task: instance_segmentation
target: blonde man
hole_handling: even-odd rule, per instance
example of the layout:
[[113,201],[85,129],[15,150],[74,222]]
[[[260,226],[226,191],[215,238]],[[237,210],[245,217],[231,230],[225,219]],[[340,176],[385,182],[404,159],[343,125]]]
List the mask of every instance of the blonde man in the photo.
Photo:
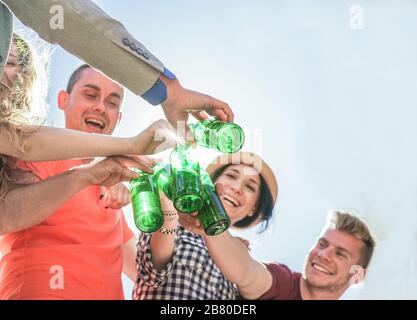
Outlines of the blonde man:
[[[366,224],[357,217],[346,212],[332,211],[329,215],[328,221],[321,235],[318,239],[306,258],[303,274],[291,271],[287,266],[277,263],[263,264],[251,258],[245,245],[240,241],[232,237],[228,232],[212,237],[205,236],[205,242],[211,256],[221,271],[229,280],[237,285],[240,295],[247,299],[278,300],[338,300],[352,283],[357,283],[363,279],[373,254],[376,243]],[[190,228],[195,227],[195,222],[191,222],[190,217],[182,216],[182,223]]]

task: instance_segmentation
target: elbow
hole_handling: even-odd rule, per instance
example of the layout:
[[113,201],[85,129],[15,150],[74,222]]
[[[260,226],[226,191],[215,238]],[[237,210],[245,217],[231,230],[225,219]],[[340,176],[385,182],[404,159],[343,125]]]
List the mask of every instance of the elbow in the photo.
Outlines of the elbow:
[[37,159],[34,155],[36,154],[36,150],[40,150],[41,146],[36,141],[32,134],[28,133],[24,133],[21,137],[19,143],[19,147],[17,148],[15,157],[21,160],[29,162],[34,161],[38,161],[41,159]]
[[[257,272],[256,267],[254,267],[253,263],[249,264],[246,264],[246,265],[242,263],[242,269],[245,272],[241,272],[236,275],[236,277],[233,282],[238,286],[239,292],[247,292],[246,288],[251,288],[256,282],[258,277],[258,273]],[[250,299],[251,298],[245,295],[241,295],[248,299]]]
[[33,157],[33,147],[31,143],[29,141],[25,140],[24,140],[21,146],[21,150],[18,151],[18,155],[15,157],[26,162],[36,161],[38,160]]

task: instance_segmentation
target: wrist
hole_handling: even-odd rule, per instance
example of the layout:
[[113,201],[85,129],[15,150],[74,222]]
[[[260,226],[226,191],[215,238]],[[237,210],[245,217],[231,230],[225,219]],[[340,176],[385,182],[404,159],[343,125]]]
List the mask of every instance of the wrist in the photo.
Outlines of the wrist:
[[94,185],[93,184],[88,177],[87,173],[85,168],[80,167],[76,167],[69,170],[70,180],[77,184],[81,189],[85,188],[89,186]]
[[131,139],[131,147],[130,145],[131,151],[130,155],[142,155],[147,153],[146,148],[149,143],[149,141],[152,141],[154,135],[154,131],[156,131],[151,127],[153,126],[150,126],[136,136],[132,138]]
[[149,102],[151,104],[156,106],[165,102],[170,95],[168,87],[172,84],[171,82],[177,81],[175,75],[171,71],[166,68],[162,72],[159,77],[151,88],[142,95],[142,98]]
[[160,228],[159,232],[163,235],[165,236],[170,235],[176,236],[179,227],[178,220],[178,212],[174,209],[172,210],[163,210],[164,218],[164,223],[162,227]]
[[163,210],[164,218],[164,222],[163,227],[168,228],[172,228],[178,226],[178,212],[175,210]]
[[178,100],[177,96],[179,92],[181,92],[182,87],[178,79],[171,80],[161,75],[161,79],[165,84],[167,88],[167,96],[166,100],[160,105],[164,108],[168,107],[168,109],[171,105],[175,104],[175,101]]
[[128,152],[127,155],[136,155],[140,154],[138,151],[140,147],[141,144],[139,143],[138,138],[143,134],[141,133],[136,136],[128,138],[127,144],[127,148]]
[[164,235],[176,235],[178,231],[179,227],[178,223],[177,225],[172,227],[168,227],[162,226],[158,231]]

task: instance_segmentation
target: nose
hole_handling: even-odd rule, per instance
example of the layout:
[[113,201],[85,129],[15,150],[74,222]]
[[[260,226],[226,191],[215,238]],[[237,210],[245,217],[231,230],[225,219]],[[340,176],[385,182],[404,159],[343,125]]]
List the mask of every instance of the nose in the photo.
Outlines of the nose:
[[331,259],[331,249],[329,248],[323,248],[325,249],[321,249],[318,253],[318,256],[323,260],[327,261],[328,263]]
[[11,89],[14,83],[17,78],[17,72],[15,73],[7,72],[7,70],[4,70],[3,74],[0,80],[0,83],[6,87],[6,88]]
[[92,109],[97,112],[104,113],[106,109],[105,102],[101,100],[100,100],[98,101],[97,101],[94,105]]
[[236,181],[237,182],[232,183],[230,186],[233,192],[234,192],[239,195],[243,194],[242,193],[241,187],[241,183]]

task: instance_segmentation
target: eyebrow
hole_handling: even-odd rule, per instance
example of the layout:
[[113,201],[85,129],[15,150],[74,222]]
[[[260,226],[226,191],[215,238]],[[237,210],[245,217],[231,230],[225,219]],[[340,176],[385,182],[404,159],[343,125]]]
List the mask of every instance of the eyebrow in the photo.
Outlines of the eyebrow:
[[[99,87],[93,84],[86,84],[82,87],[85,87],[93,89],[100,92],[102,90]],[[121,100],[122,100],[122,98],[118,93],[114,92],[110,93],[110,96],[116,97],[117,98]]]
[[[335,246],[336,249],[344,252],[350,256],[351,257],[352,257],[352,253],[343,247],[339,246]],[[319,238],[318,242],[322,241],[326,243],[327,246],[329,243],[327,239],[323,237],[322,237],[320,238]]]
[[326,243],[327,245],[328,243],[328,242],[326,238],[322,237],[320,237],[317,241],[317,242],[321,242],[322,241]]
[[19,61],[20,64],[20,56],[10,52],[9,55],[8,59],[11,59]]
[[344,248],[339,246],[336,246],[336,250],[337,249],[344,252],[350,256],[351,258],[352,256],[351,252]]
[[[249,181],[255,184],[255,185],[259,185],[256,180],[252,179],[254,178],[249,178]],[[241,173],[239,170],[231,168],[230,170],[240,175]]]

